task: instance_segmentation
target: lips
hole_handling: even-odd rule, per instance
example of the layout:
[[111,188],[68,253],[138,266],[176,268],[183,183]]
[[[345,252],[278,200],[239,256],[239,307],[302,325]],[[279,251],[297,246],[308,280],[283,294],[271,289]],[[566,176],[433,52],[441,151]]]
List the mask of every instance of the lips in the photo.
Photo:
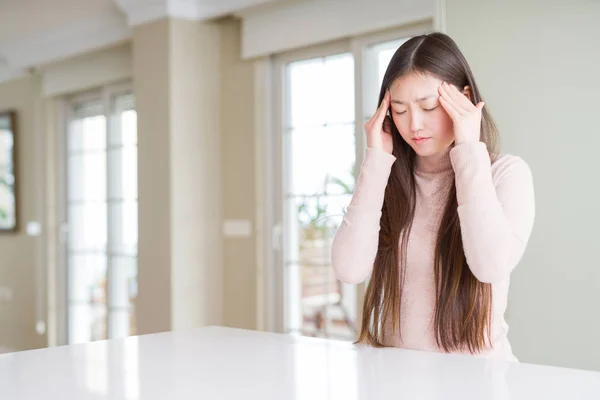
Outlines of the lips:
[[430,137],[420,137],[416,138],[417,137],[411,139],[417,144],[421,144],[424,143],[430,139]]

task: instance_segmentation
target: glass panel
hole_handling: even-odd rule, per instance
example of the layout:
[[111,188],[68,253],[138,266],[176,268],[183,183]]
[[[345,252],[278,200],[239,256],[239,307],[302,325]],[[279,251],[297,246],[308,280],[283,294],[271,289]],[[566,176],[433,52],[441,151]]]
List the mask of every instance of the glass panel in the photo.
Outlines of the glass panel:
[[111,308],[129,308],[135,306],[138,291],[137,282],[137,257],[112,257],[110,284],[110,302],[109,304]]
[[[343,195],[331,196],[319,196],[288,198],[287,203],[296,205],[296,213],[290,212],[292,222],[288,226],[297,228],[297,232],[291,232],[288,242],[288,250],[285,254],[289,257],[286,269],[288,276],[288,294],[295,293],[299,298],[299,303],[290,302],[289,329],[298,326],[302,334],[352,340],[355,334],[354,325],[354,314],[355,298],[351,288],[344,290],[342,284],[334,278],[331,262],[331,247],[333,238],[343,218],[344,211],[351,198],[351,193]],[[344,296],[352,296],[351,301],[345,301]],[[298,317],[300,321],[292,321]]]
[[12,166],[8,165],[0,165],[0,228],[7,229],[13,228],[15,221],[15,204],[14,181],[14,176],[12,172]]
[[111,253],[121,255],[136,255],[138,242],[138,205],[136,201],[129,201],[125,202],[119,202],[110,204],[111,212]]
[[371,47],[371,49],[375,54],[367,52],[367,54],[371,57],[375,56],[375,60],[377,64],[378,78],[376,83],[378,91],[381,84],[383,77],[391,59],[396,51],[408,38],[404,38],[395,40],[379,43]]
[[121,144],[126,145],[133,145],[137,144],[137,112],[134,110],[128,110],[121,113],[121,122],[120,126],[121,132]]
[[111,198],[114,199],[136,200],[138,191],[137,184],[137,147],[132,145],[125,145],[127,146],[114,148],[109,151],[109,160],[113,176],[111,176]]
[[[111,105],[106,107],[102,101],[94,101],[77,104],[73,109],[73,119],[69,126],[68,147],[69,227],[69,328],[70,342],[75,343],[108,338],[107,325],[110,325],[110,337],[121,337],[135,334],[135,300],[137,296],[137,249],[138,235],[137,176],[137,119],[133,94],[123,94],[111,98]],[[109,126],[105,113],[111,109]],[[110,263],[107,264],[106,250],[110,251]],[[90,302],[101,302],[103,307],[95,306]],[[108,239],[112,247],[107,248]],[[106,303],[110,304],[107,314]],[[112,266],[107,272],[107,265]]]
[[12,157],[13,147],[13,135],[11,131],[0,129],[0,166],[12,165],[13,161]]
[[323,71],[323,59],[315,59],[305,61],[295,62],[289,65],[289,88],[292,107],[290,124],[292,127],[305,126],[316,126],[325,124],[326,120],[326,109],[324,96],[315,94],[322,94],[325,86]]
[[110,319],[110,338],[121,338],[136,335],[135,313],[134,309],[115,309],[110,311],[109,317]]
[[355,145],[354,124],[349,125],[337,125],[294,130],[290,133],[291,137],[291,150],[288,155],[291,163],[292,182],[288,186],[293,194],[308,194],[323,193],[330,190],[334,193],[346,192],[341,186],[346,185],[353,186],[353,171],[355,159]]
[[69,198],[70,201],[80,201],[84,200],[93,201],[104,201],[106,198],[106,181],[107,177],[106,154],[103,150],[102,152],[85,153],[81,153],[70,155],[68,164],[69,178],[68,176]]
[[327,124],[350,124],[354,122],[355,117],[354,78],[354,62],[352,54],[345,54],[326,58],[323,68],[325,86],[321,88],[317,96],[313,94],[313,98],[323,96],[325,101],[325,109],[327,113],[325,119]]
[[103,340],[107,339],[107,314],[106,307],[97,305],[93,306],[89,304],[69,304],[69,343],[72,344],[89,342],[90,341]]
[[330,196],[297,197],[295,201],[297,208],[298,234],[299,238],[298,245],[298,259],[288,259],[288,261],[297,261],[321,265],[330,263],[331,257],[330,253],[331,243],[330,243],[342,220],[345,210],[351,199],[351,194],[346,195]]
[[103,115],[95,115],[73,120],[70,125],[69,130],[68,145],[69,151],[75,152],[82,151],[89,151],[102,150],[106,149],[106,117]]
[[286,113],[287,130],[284,139],[286,172],[284,210],[285,234],[284,257],[287,261],[285,271],[286,331],[351,340],[355,335],[353,324],[355,316],[355,305],[354,288],[344,288],[333,276],[330,251],[332,240],[354,189],[354,168],[356,147],[354,125],[355,116],[354,63],[352,54],[341,54],[328,57],[292,63],[288,66],[289,109]]
[[396,48],[390,48],[381,50],[378,54],[378,82],[380,86],[390,61],[392,57],[396,50]]
[[122,146],[120,145],[128,146],[137,144],[137,112],[134,110],[128,109],[130,110],[117,110],[115,116],[115,132],[111,135],[110,142],[110,146]]
[[131,93],[121,94],[114,98],[113,115],[112,120],[114,121],[112,133],[110,132],[109,140],[110,146],[133,145],[137,144],[137,114],[135,110],[135,96]]
[[288,66],[290,98],[292,106],[290,116],[290,127],[320,126],[325,124],[340,123],[350,123],[354,121],[354,62],[351,54],[342,54],[328,57],[301,61],[292,63]]
[[[344,289],[342,283],[334,278],[331,265],[314,265],[304,263],[300,264],[288,264],[285,270],[298,272],[302,283],[301,288],[300,312],[301,316],[301,334],[310,336],[325,337],[347,340],[354,340],[356,334],[354,318],[354,312],[348,308],[348,302],[344,300],[344,295],[351,295],[354,299],[354,294]],[[352,302],[350,307],[354,307],[356,302]]]
[[105,203],[85,203],[81,204],[69,204],[69,224],[70,228],[69,237],[69,249],[72,251],[94,250],[95,251],[105,251],[107,242],[107,211]]
[[69,300],[72,302],[82,302],[107,305],[107,257],[103,254],[70,254],[68,263],[69,269],[68,273],[69,293]]

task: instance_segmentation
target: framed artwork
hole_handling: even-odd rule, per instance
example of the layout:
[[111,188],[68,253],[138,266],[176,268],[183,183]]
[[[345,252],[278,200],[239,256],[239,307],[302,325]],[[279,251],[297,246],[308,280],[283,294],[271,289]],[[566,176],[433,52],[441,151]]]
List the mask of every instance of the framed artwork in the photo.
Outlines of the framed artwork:
[[16,145],[17,139],[16,112],[12,111],[0,111],[0,233],[16,232],[18,227],[18,214],[17,210],[18,200],[17,187],[18,185],[16,173]]

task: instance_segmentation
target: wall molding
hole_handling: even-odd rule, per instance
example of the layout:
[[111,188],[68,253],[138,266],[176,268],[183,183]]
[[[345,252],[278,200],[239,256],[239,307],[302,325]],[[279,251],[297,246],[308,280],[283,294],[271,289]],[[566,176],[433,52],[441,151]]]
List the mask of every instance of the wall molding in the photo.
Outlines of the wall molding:
[[259,12],[241,14],[242,22],[242,58],[247,59],[275,54],[330,41],[376,32],[434,18],[435,0],[321,0],[302,2],[283,2],[278,6],[269,7]]
[[275,0],[194,0],[113,0],[127,16],[129,26],[135,26],[170,17],[197,21],[208,20],[221,17],[235,12],[242,9],[254,7],[275,1]]

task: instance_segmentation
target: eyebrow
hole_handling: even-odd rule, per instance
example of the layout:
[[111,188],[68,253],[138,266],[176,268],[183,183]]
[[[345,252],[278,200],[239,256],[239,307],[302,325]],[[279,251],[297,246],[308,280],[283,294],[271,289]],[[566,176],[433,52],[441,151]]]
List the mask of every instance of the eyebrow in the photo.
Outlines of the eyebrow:
[[[437,95],[431,95],[427,96],[416,99],[417,102],[420,102],[431,98],[438,97]],[[391,100],[391,103],[396,104],[404,105],[405,103],[399,100]]]

